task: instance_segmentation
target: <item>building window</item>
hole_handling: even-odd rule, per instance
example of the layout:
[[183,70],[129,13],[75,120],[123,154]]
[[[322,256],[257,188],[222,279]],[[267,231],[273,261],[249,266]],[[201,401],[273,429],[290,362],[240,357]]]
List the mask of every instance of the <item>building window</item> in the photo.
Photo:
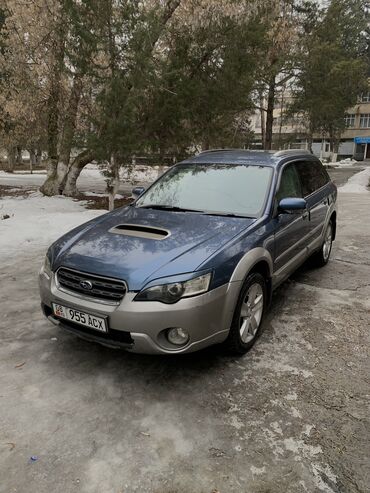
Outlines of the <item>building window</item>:
[[361,98],[361,102],[367,103],[365,102],[370,102],[370,91],[367,92],[363,93],[362,92]]
[[346,114],[344,119],[345,123],[345,127],[347,128],[351,128],[355,126],[355,114]]
[[363,128],[370,128],[370,113],[366,114],[360,114],[360,127]]

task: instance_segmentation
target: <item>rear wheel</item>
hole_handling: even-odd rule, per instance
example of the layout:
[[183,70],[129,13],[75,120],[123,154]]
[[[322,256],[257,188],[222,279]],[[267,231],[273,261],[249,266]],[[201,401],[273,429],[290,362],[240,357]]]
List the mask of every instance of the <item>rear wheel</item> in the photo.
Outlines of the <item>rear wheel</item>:
[[321,267],[327,264],[329,260],[332,247],[333,237],[333,226],[332,221],[330,221],[325,232],[324,240],[319,251],[312,255],[312,260],[315,267]]
[[247,278],[240,293],[234,314],[231,328],[227,339],[225,345],[228,351],[234,354],[244,354],[253,346],[259,334],[266,305],[266,283],[264,277],[258,273],[252,273]]

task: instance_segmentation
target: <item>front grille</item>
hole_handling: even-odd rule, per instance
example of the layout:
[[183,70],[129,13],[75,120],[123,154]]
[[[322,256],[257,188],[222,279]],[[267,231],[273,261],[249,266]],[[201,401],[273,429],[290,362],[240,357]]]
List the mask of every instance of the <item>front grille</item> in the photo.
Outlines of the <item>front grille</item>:
[[[126,292],[126,284],[122,281],[102,277],[91,274],[79,272],[68,268],[61,267],[57,272],[57,281],[61,287],[80,294],[94,298],[118,302],[123,298]],[[91,283],[91,289],[87,289],[81,286],[85,282]]]

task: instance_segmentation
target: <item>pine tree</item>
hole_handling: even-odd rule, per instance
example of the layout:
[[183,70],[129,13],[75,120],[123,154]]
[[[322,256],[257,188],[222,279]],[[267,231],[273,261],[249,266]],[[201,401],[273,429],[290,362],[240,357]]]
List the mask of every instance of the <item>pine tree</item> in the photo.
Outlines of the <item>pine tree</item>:
[[295,111],[301,111],[307,116],[311,141],[314,133],[324,134],[329,137],[332,156],[334,157],[338,150],[340,135],[344,128],[344,117],[347,109],[355,104],[358,97],[366,82],[366,72],[367,66],[364,55],[365,5],[362,0],[332,0],[324,14],[317,21],[306,41],[304,55],[301,61],[297,84]]

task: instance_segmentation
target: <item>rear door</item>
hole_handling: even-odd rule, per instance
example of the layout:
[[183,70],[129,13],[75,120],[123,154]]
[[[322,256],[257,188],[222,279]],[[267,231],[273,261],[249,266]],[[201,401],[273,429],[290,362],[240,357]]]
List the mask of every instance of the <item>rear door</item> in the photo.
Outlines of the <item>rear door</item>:
[[278,212],[277,207],[281,199],[293,197],[303,197],[303,193],[297,167],[297,162],[286,164],[280,173],[280,180],[275,198],[275,208],[276,212],[274,220],[275,224],[275,248],[274,267],[275,277],[274,282],[279,283],[293,271],[296,265],[305,257],[307,245],[305,241],[308,231],[308,213],[304,211],[291,214]]
[[318,160],[306,160],[308,161],[297,162],[297,169],[301,180],[303,195],[308,205],[309,218],[306,244],[311,249],[319,245],[329,207],[329,200],[327,188],[326,186],[330,179],[323,165]]

